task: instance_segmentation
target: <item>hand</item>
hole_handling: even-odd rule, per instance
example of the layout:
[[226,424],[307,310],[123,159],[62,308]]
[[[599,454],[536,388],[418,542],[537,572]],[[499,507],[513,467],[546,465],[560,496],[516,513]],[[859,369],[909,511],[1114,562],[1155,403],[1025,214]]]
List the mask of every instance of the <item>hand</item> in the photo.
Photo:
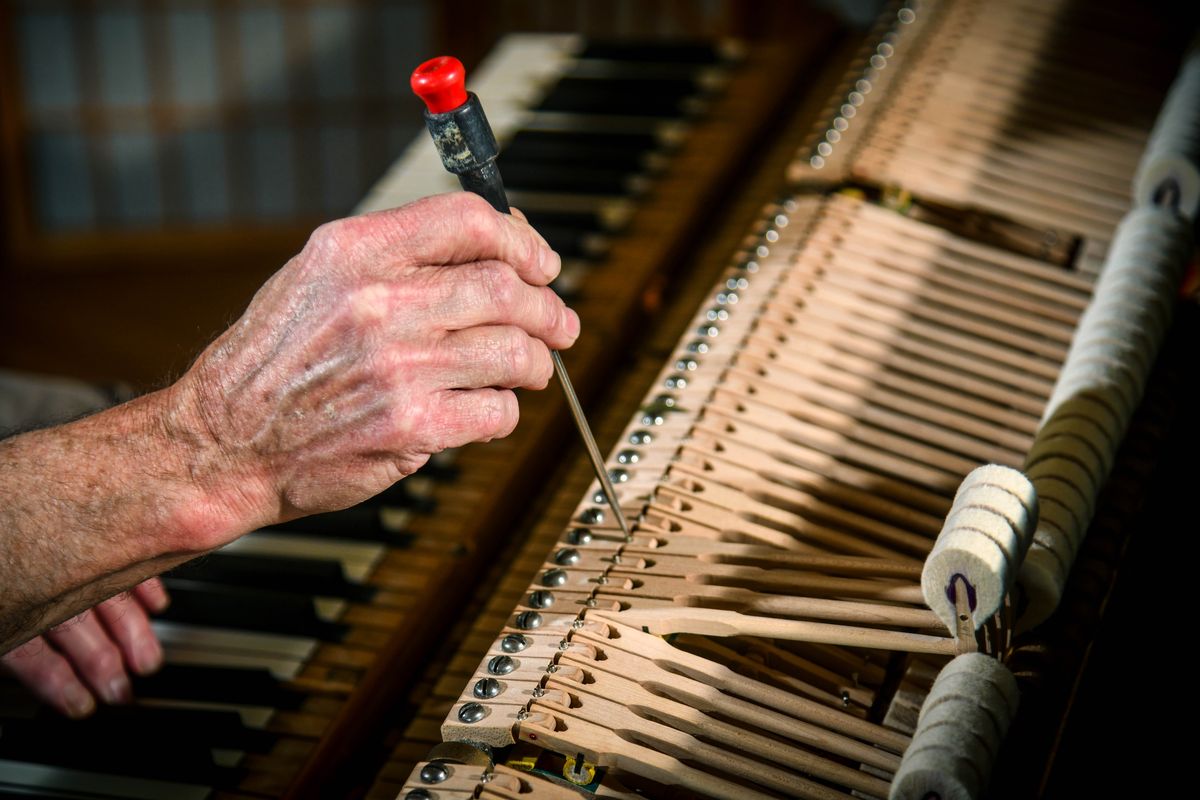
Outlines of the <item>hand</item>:
[[1,656],[0,666],[10,672],[40,699],[62,713],[77,718],[88,716],[95,710],[97,699],[108,704],[126,703],[132,698],[129,674],[147,675],[157,670],[162,664],[162,650],[150,626],[147,612],[162,611],[170,601],[161,581],[155,578],[144,582],[130,591],[109,599]]
[[236,488],[225,497],[254,526],[289,517],[346,507],[373,495],[419,468],[433,452],[508,435],[518,422],[515,387],[544,388],[553,372],[549,349],[570,347],[579,332],[579,318],[546,286],[558,275],[561,260],[521,218],[499,214],[473,194],[459,193],[429,198],[401,208],[328,223],[317,230],[302,251],[258,292],[243,317],[204,352],[180,384],[221,455],[223,476],[236,476]]

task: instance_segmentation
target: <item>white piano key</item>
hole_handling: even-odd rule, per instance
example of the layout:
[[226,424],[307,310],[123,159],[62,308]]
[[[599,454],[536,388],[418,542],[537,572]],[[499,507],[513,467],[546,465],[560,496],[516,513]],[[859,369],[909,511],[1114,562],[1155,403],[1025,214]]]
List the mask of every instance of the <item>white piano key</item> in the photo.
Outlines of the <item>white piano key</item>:
[[75,797],[85,800],[100,798],[128,798],[140,800],[160,800],[167,797],[179,800],[206,800],[212,791],[207,787],[161,780],[121,776],[0,759],[0,790],[14,790],[35,798],[40,793],[48,795]]
[[160,708],[187,709],[210,711],[231,711],[238,714],[244,727],[260,730],[264,729],[276,710],[270,706],[258,706],[167,698],[145,698],[138,700],[137,705]]
[[225,546],[221,551],[249,555],[263,555],[321,559],[339,561],[348,579],[363,583],[387,551],[385,544],[350,540],[341,540],[298,534],[256,534],[252,533]]
[[163,647],[166,660],[171,663],[242,667],[260,667],[268,670],[279,679],[288,680],[295,677],[316,649],[317,641],[309,638],[259,632],[248,632],[198,626],[155,620],[152,626]]

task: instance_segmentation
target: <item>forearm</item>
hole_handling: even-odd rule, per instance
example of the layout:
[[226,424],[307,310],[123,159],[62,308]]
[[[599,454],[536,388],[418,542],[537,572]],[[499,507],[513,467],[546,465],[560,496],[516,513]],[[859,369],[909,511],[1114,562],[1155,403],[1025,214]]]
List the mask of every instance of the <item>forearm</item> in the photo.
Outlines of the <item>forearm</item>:
[[0,652],[150,576],[219,545],[259,524],[264,515],[242,496],[246,483],[224,459],[181,389],[173,387],[67,425],[28,433],[0,443]]

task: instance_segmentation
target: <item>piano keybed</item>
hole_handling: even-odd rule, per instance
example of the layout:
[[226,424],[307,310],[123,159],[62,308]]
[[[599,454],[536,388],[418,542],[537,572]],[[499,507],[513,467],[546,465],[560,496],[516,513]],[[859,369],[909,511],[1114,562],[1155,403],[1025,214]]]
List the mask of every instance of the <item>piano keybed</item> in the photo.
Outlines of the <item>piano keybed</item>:
[[[1048,404],[1058,403],[1069,354],[1117,224],[1130,206],[1130,186],[1174,56],[1146,50],[1146,23],[1124,40],[1122,19],[1099,9],[1086,35],[1044,58],[1024,45],[1002,69],[1003,50],[974,44],[986,31],[1014,46],[1003,26],[1028,25],[1046,46],[1079,21],[1071,7],[966,3],[903,8],[870,55],[883,57],[851,72],[853,145],[839,152],[837,135],[805,147],[790,177],[810,186],[846,179],[861,186],[826,198],[800,194],[767,209],[744,249],[696,312],[610,456],[609,466],[626,514],[639,520],[629,541],[609,521],[594,482],[574,505],[566,525],[541,524],[503,583],[520,598],[495,635],[485,635],[502,601],[471,632],[372,794],[410,798],[606,796],[816,797],[925,796],[918,770],[946,741],[929,738],[940,724],[973,765],[990,766],[1014,711],[1017,683],[994,656],[1009,653],[1018,596],[956,631],[932,617],[920,570],[968,473],[985,463],[1038,472],[1034,449]],[[1037,518],[1015,483],[997,494],[1001,472],[982,477],[991,512],[1009,502],[1014,534]],[[1136,81],[1117,84],[1116,68],[1083,74],[1098,49],[1141,60]],[[973,797],[987,776],[936,754]],[[1081,85],[1081,101],[1047,109],[1047,92],[1068,82]],[[438,745],[396,785],[427,742],[439,708],[446,710]],[[974,588],[963,578],[956,603],[962,623],[975,611]],[[965,721],[983,703],[997,729],[981,731]],[[936,131],[973,144],[947,155]],[[892,87],[885,99],[867,98],[861,80]],[[995,569],[1015,575],[1026,544]],[[1142,86],[1129,121],[1117,102]],[[531,564],[533,578],[522,590],[510,575]],[[1017,639],[1017,655],[1044,640]]]
[[[23,745],[11,734],[0,740],[0,788],[24,792],[35,786],[46,796],[269,797],[320,791],[359,779],[347,773],[352,760],[375,755],[376,734],[423,665],[410,654],[430,649],[474,585],[571,437],[565,409],[550,392],[524,396],[521,430],[503,442],[449,454],[390,492],[383,501],[252,535],[168,577],[176,604],[156,626],[168,658],[161,674],[135,683],[136,706],[105,710],[83,726],[53,718],[20,695],[3,704],[4,731],[22,731]],[[573,260],[567,291],[590,332],[566,358],[585,402],[620,359],[660,279],[683,253],[773,116],[793,92],[780,88],[779,74],[793,80],[824,45],[831,23],[821,19],[798,47],[765,50],[731,61],[726,47],[667,45],[660,49],[584,43],[577,37],[514,37],[475,75],[500,139],[512,142],[512,195]],[[364,211],[451,188],[441,167],[431,173],[418,162],[437,163],[432,146],[422,138],[359,208]],[[619,188],[608,182],[567,193],[560,187],[524,189],[522,170],[537,178],[528,144],[534,140],[563,175],[581,174],[580,162],[599,160],[627,179]],[[622,103],[630,68],[682,84],[679,107],[652,109]],[[167,756],[162,732],[177,728],[191,731]],[[603,148],[585,132],[604,132]],[[610,107],[584,116],[589,103]],[[614,91],[603,91],[606,80],[619,81]],[[620,154],[629,143],[642,151]]]

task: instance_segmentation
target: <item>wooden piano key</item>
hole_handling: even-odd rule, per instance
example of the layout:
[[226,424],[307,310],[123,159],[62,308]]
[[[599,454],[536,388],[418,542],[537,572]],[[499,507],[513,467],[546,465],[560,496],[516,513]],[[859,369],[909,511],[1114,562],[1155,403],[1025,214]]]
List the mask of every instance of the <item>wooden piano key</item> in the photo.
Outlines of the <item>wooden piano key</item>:
[[[744,474],[744,478],[782,484],[799,488],[838,507],[855,509],[930,537],[935,536],[941,525],[941,517],[922,509],[920,505],[894,501],[882,491],[868,491],[845,480],[846,474],[838,475],[839,469],[809,469],[782,453],[758,448],[740,436],[731,436],[712,426],[716,419],[702,421],[693,431],[692,437],[680,450],[678,460],[681,465],[690,465],[706,472],[716,472],[719,467],[730,468],[736,463],[737,471]],[[928,503],[933,509],[944,509],[945,501],[939,496],[931,496]]]
[[[820,380],[869,401],[884,402],[891,397],[914,397],[942,408],[953,408],[978,419],[985,420],[1015,434],[1033,434],[1037,426],[1036,413],[1013,410],[1012,394],[959,375],[953,376],[897,355],[885,363],[869,361],[816,341],[793,342],[791,336],[777,334],[771,325],[765,324],[760,328],[765,335],[748,339],[739,360],[747,359],[758,368],[766,364],[776,364],[787,370]],[[992,403],[970,395],[990,396]],[[1041,409],[1041,404],[1031,403],[1027,407]],[[780,347],[790,342],[792,347]]]
[[860,424],[886,433],[861,433],[861,438],[889,450],[893,434],[940,449],[949,453],[979,460],[1018,460],[1031,439],[966,418],[955,412],[897,398],[876,405],[851,394],[768,363],[745,359],[727,373],[723,387],[732,392],[742,392],[764,403],[808,419],[829,429],[858,432]]
[[903,214],[847,197],[839,197],[828,207],[828,217],[864,223],[853,228],[854,235],[868,241],[887,243],[905,255],[939,265],[947,262],[986,267],[993,276],[1019,281],[1018,285],[1026,289],[1031,282],[1057,288],[1068,293],[1079,293],[1086,301],[1094,282],[1090,277],[1075,272],[1054,268],[1043,261],[975,241],[934,225],[916,224]]
[[859,489],[874,491],[885,497],[934,515],[944,512],[950,506],[949,489],[939,472],[899,469],[891,476],[888,470],[879,468],[888,461],[881,458],[867,459],[859,465],[835,452],[830,452],[776,435],[769,427],[756,425],[734,407],[728,412],[714,405],[708,408],[698,428],[716,439],[715,447],[719,453],[722,440],[736,439],[738,444],[752,447],[782,463],[796,465],[815,474]]
[[[791,641],[825,643],[842,646],[943,655],[953,655],[959,652],[959,646],[952,637],[849,625],[758,617],[731,610],[669,607],[631,608],[615,612],[599,610],[589,612],[589,618],[618,621],[658,635],[689,633],[720,637],[735,636],[757,636]],[[860,622],[881,622],[880,617],[864,618]]]
[[848,307],[836,297],[826,296],[823,301],[838,300],[838,304],[808,303],[802,298],[779,298],[766,311],[767,318],[786,330],[797,331],[802,328],[805,334],[821,341],[853,348],[862,354],[896,352],[902,357],[906,356],[925,361],[935,368],[948,368],[983,378],[1042,400],[1050,394],[1057,369],[1054,362],[993,343],[956,337],[934,327],[911,323],[902,328],[892,327],[894,321],[867,314],[855,315],[854,303]]
[[[922,555],[930,544],[929,537],[920,533],[914,533],[886,522],[826,503],[816,494],[798,491],[788,486],[763,482],[754,471],[713,460],[696,469],[684,462],[671,466],[670,476],[690,476],[706,486],[712,481],[720,483],[732,490],[738,490],[754,500],[796,512],[845,532],[850,535],[864,536],[887,543],[907,552]],[[711,495],[706,499],[725,505],[722,500]],[[741,488],[748,485],[757,487],[749,492]]]

